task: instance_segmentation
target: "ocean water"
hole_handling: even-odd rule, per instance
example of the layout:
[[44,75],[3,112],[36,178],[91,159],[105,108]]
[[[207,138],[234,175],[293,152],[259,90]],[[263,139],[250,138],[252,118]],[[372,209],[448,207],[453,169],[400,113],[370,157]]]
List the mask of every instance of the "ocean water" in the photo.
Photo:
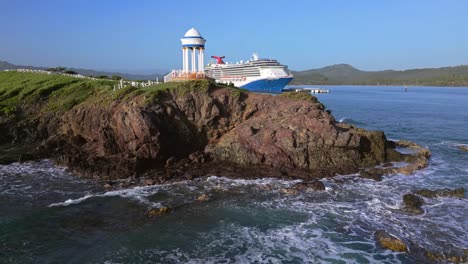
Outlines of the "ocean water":
[[[454,252],[458,249],[468,248],[468,198],[442,198],[426,199],[425,214],[416,216],[403,213],[399,210],[403,194],[418,188],[468,188],[468,153],[458,149],[458,145],[468,145],[468,88],[410,87],[406,93],[402,87],[386,87],[330,86],[331,93],[317,95],[338,120],[368,129],[385,131],[388,138],[411,140],[429,148],[433,153],[429,166],[413,175],[392,175],[379,182],[359,178],[355,175],[343,175],[324,180],[327,191],[287,196],[278,191],[297,182],[274,179],[234,180],[218,175],[186,182],[106,192],[92,181],[78,178],[47,160],[29,163],[0,166],[0,263],[330,263],[422,263],[417,254],[395,253],[377,246],[373,238],[375,230],[384,229],[406,241],[434,251]],[[148,210],[162,206],[173,207],[172,213],[148,218]],[[196,196],[209,193],[211,199],[206,202],[195,202]]]

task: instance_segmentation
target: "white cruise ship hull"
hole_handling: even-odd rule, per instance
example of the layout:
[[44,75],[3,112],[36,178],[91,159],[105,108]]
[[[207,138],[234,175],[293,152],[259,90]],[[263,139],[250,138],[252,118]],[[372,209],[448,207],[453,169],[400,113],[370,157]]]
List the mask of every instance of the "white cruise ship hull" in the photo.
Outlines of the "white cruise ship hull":
[[257,92],[276,93],[281,93],[283,88],[294,78],[292,76],[275,78],[266,78],[259,76],[261,77],[255,77],[233,78],[224,78],[216,79],[217,82],[228,84],[231,83],[235,86],[241,88],[251,91]]
[[222,61],[223,57],[213,56],[212,57],[219,59],[217,64],[209,64],[205,69],[206,75],[216,80],[217,82],[227,84],[232,84],[236,86],[250,91],[272,93],[281,93],[283,88],[294,78],[287,69],[287,66],[280,64],[277,60],[271,59],[262,59],[258,58],[258,55],[254,54],[253,59],[244,63],[229,64]]

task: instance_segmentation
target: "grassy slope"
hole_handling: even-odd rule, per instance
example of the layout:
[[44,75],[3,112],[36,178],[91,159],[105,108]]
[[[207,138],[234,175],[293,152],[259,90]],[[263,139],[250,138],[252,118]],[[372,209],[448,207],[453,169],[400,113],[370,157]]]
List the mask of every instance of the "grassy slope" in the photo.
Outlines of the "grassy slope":
[[0,72],[0,114],[11,114],[18,108],[33,104],[43,104],[45,110],[55,111],[66,110],[86,100],[92,96],[97,94],[111,92],[114,81],[102,80],[96,80],[74,78],[65,76],[29,73],[9,72]]
[[[43,111],[65,111],[80,103],[89,102],[87,103],[96,102],[100,104],[108,103],[114,100],[127,100],[139,95],[144,96],[146,104],[159,100],[165,92],[172,90],[178,94],[183,95],[191,91],[206,91],[215,84],[207,80],[200,80],[187,82],[171,83],[162,83],[142,88],[128,87],[119,90],[113,91],[113,87],[118,82],[107,80],[96,80],[75,78],[66,76],[15,72],[0,72],[0,115],[11,116],[20,108],[25,108],[31,105],[41,105]],[[240,95],[242,89],[231,88],[234,95]]]

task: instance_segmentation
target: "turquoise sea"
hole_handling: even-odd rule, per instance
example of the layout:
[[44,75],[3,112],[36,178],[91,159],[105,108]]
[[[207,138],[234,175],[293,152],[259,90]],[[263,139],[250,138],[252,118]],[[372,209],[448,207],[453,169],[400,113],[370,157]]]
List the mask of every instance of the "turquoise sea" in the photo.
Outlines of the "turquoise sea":
[[[0,263],[423,263],[418,254],[395,253],[377,246],[373,238],[375,230],[384,229],[406,241],[434,251],[450,253],[468,247],[468,198],[442,198],[426,199],[425,214],[414,216],[399,211],[402,195],[414,189],[425,188],[463,188],[468,192],[468,153],[458,149],[459,145],[468,145],[468,88],[410,87],[406,93],[403,87],[353,86],[326,86],[332,91],[328,94],[318,94],[319,98],[338,120],[368,129],[385,131],[387,138],[411,140],[429,148],[433,152],[429,167],[409,176],[392,175],[379,182],[360,178],[356,175],[344,175],[324,180],[326,191],[285,197],[279,190],[296,182],[275,179],[235,180],[218,175],[187,182],[106,192],[91,180],[81,179],[47,160],[36,162],[0,166]],[[157,217],[147,217],[147,210],[166,205],[175,209],[171,213]],[[208,202],[193,202],[197,196],[205,193],[212,197]]]

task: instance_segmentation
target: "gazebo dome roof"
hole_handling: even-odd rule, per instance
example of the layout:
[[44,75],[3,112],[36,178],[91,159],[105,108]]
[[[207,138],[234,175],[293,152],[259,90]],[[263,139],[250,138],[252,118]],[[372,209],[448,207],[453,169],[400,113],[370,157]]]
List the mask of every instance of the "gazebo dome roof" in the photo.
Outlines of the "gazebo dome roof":
[[201,33],[200,35],[199,31],[192,27],[192,28],[187,31],[184,36],[185,37],[193,37],[191,38],[195,37],[202,38]]

